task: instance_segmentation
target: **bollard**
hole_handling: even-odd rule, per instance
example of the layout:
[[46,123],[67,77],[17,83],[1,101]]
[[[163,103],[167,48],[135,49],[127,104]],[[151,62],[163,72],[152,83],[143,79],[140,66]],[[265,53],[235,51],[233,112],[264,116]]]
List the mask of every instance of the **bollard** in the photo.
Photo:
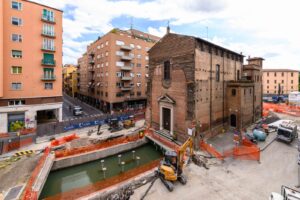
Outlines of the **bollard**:
[[137,156],[136,159],[136,164],[139,165],[140,157]]
[[101,162],[101,167],[103,171],[104,165],[104,160],[99,161]]
[[103,172],[103,177],[105,180],[106,176],[106,172],[107,168],[102,168]]
[[118,156],[118,162],[119,166],[121,163],[121,159],[122,155],[120,153]]
[[124,168],[125,162],[121,162],[121,172],[124,172]]
[[135,151],[133,149],[132,154],[132,158],[134,161],[135,157]]

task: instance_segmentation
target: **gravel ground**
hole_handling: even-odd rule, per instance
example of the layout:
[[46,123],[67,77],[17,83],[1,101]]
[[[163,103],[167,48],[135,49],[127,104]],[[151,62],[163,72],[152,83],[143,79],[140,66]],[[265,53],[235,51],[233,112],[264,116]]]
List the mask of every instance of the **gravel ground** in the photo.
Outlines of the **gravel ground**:
[[[275,141],[265,150],[261,154],[261,164],[256,161],[238,160],[234,160],[231,158],[227,158],[224,163],[217,162],[211,166],[209,170],[192,164],[185,168],[184,172],[189,182],[185,186],[177,182],[173,192],[169,192],[160,180],[156,181],[151,189],[145,199],[148,200],[167,199],[172,200],[178,199],[191,200],[197,199],[214,200],[267,200],[272,192],[280,193],[281,185],[285,185],[294,188],[297,183],[297,168],[298,170],[297,159],[298,154],[297,147],[297,139],[290,145],[276,141]],[[131,199],[133,200],[137,200],[141,198],[149,186],[149,184],[147,184],[134,191],[134,194]],[[279,118],[294,120],[299,126],[300,118],[292,117],[279,114]],[[270,134],[265,143],[260,143],[259,146],[263,147],[271,141],[277,134]]]
[[3,169],[0,169],[0,193],[2,192],[4,195],[9,189],[10,188],[19,185],[25,184],[30,176],[33,170],[37,164],[39,159],[42,154],[37,155],[37,154],[29,157],[25,156],[24,156],[19,160],[16,162],[11,163],[11,165],[9,165]]

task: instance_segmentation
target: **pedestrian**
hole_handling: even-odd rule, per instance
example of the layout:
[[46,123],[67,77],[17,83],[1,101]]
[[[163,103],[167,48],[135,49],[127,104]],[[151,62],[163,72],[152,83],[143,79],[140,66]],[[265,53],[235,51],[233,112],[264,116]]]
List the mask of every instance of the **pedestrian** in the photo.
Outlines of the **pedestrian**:
[[294,187],[299,188],[300,188],[300,138],[298,138],[298,184]]

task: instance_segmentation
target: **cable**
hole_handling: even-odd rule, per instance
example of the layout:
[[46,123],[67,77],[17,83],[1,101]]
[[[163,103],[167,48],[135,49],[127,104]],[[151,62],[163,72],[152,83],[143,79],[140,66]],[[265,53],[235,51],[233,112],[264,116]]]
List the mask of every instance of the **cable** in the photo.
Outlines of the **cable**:
[[143,200],[146,196],[154,184],[155,182],[158,178],[157,174],[152,181],[150,185],[147,189],[143,196],[142,196],[140,200]]

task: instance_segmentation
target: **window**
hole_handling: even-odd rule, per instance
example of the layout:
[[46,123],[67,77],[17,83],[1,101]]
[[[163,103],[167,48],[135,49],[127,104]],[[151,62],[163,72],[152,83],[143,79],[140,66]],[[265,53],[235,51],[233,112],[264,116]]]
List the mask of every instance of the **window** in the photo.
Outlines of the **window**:
[[269,86],[267,86],[267,89],[269,89]]
[[48,90],[52,90],[53,88],[53,83],[45,83],[44,88],[44,89]]
[[291,84],[293,84],[293,80],[291,80]]
[[216,65],[216,81],[219,82],[220,80],[220,65]]
[[165,61],[164,64],[164,74],[163,72],[164,76],[164,80],[170,80],[170,61]]
[[280,81],[283,83],[284,83],[284,80]]
[[277,82],[277,80],[274,80],[275,85]]
[[141,55],[137,55],[137,59],[141,59],[143,57]]
[[120,72],[116,72],[116,76],[118,77],[122,77],[122,73]]
[[20,66],[12,66],[11,69],[11,73],[14,74],[22,74],[22,67]]
[[293,90],[293,86],[291,86],[292,91]]
[[99,44],[97,47],[97,49],[100,49],[101,48]]
[[25,105],[25,100],[10,100],[8,105],[11,106]]
[[240,80],[240,70],[237,70],[237,80]]
[[134,73],[130,73],[130,77],[134,77],[136,75]]
[[269,72],[267,72],[267,76],[269,77]]
[[145,56],[145,60],[149,60],[149,56]]
[[137,77],[141,77],[141,73],[137,73],[137,75],[136,73]]
[[141,96],[141,92],[138,91],[137,94],[137,96]]
[[133,53],[129,53],[129,57],[134,58],[134,54]]
[[141,85],[141,83],[137,83],[137,87],[140,87]]
[[12,41],[15,42],[22,42],[22,35],[16,34],[12,34]]
[[108,62],[106,62],[105,66],[108,66]]
[[122,41],[116,40],[116,45],[121,46],[126,44]]
[[141,67],[141,64],[139,63],[136,64],[137,67]]
[[18,10],[22,10],[22,3],[15,1],[10,2],[12,3],[11,6],[12,9]]
[[267,83],[269,83],[269,80],[267,80]]
[[12,25],[21,26],[22,24],[22,19],[16,17],[12,17]]
[[49,36],[55,36],[54,26],[49,24],[43,24],[43,34]]
[[119,56],[123,56],[124,54],[124,52],[122,51],[116,51],[116,55]]
[[105,76],[108,76],[108,72],[107,73],[106,71]]
[[44,68],[44,78],[49,79],[55,78],[54,77],[54,69],[52,68]]
[[43,64],[48,65],[55,65],[54,54],[46,53],[44,53],[43,56],[43,61],[42,59]]
[[22,83],[12,83],[11,85],[11,89],[14,90],[21,90],[22,86]]
[[145,47],[145,50],[146,52],[150,50],[150,48],[149,47]]
[[276,71],[274,74],[275,78],[277,75]]
[[232,96],[236,96],[236,89],[232,89],[231,92],[232,92]]
[[141,49],[141,46],[139,45],[137,45],[137,49]]
[[284,72],[281,73],[282,77],[284,76]]
[[130,44],[130,46],[133,50],[135,46],[134,44]]
[[108,46],[109,42],[110,41],[106,41],[105,45]]
[[108,92],[105,92],[105,96],[108,97]]
[[250,87],[250,95],[252,93],[252,89]]
[[44,38],[43,41],[43,49],[48,50],[54,51],[55,49],[54,40],[52,39]]
[[291,77],[293,77],[293,73],[291,73]]
[[106,51],[105,56],[108,56],[109,52],[108,54],[108,51]]
[[22,58],[22,51],[16,50],[12,50],[12,57],[15,58]]
[[55,22],[54,12],[46,9],[43,9],[43,12],[42,19],[47,21],[54,22]]

